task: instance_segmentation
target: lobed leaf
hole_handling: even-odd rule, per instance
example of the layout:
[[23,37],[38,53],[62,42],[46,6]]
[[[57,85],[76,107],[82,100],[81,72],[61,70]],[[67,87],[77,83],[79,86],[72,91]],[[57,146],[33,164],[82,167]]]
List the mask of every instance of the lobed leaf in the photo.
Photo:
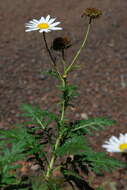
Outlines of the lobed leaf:
[[73,123],[72,127],[72,131],[74,132],[79,131],[84,134],[88,134],[91,135],[92,133],[92,131],[96,131],[103,130],[106,128],[104,127],[110,126],[116,123],[114,120],[111,120],[104,117],[100,117],[96,118],[88,118],[90,119],[75,121],[77,122]]
[[33,124],[37,124],[37,125],[41,126],[41,128],[45,129],[45,127],[47,127],[52,121],[56,121],[57,119],[56,115],[53,113],[51,113],[46,110],[42,111],[44,110],[42,110],[38,107],[34,107],[30,105],[26,104],[23,104],[21,107],[22,110],[26,112],[25,113],[21,115],[27,117],[27,118],[31,118],[33,123]]

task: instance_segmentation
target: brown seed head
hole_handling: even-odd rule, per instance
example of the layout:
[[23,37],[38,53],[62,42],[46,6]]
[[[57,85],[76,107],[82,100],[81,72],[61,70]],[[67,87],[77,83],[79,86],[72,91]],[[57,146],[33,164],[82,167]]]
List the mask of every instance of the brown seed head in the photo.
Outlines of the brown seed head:
[[57,37],[59,38],[55,38],[53,41],[52,48],[57,51],[60,51],[68,48],[72,45],[71,44],[70,40],[66,37]]
[[88,17],[92,20],[93,19],[95,19],[101,16],[102,15],[102,11],[98,9],[94,8],[89,8],[85,9],[84,13],[82,14],[82,18],[84,15]]

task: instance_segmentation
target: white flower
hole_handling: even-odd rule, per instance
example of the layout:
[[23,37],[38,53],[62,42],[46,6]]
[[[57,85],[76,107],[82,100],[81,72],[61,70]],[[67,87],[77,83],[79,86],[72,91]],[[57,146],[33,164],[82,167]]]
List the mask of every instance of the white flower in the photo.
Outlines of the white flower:
[[50,32],[52,30],[62,30],[62,28],[60,27],[55,27],[59,24],[61,23],[59,22],[53,22],[57,19],[55,18],[51,18],[49,14],[46,18],[42,17],[38,20],[34,19],[31,21],[30,20],[28,24],[27,22],[25,26],[28,28],[24,31],[28,32],[35,31],[35,30],[39,30],[40,34],[42,32]]
[[101,146],[107,150],[107,152],[127,152],[127,133],[125,134],[120,134],[119,138],[118,138],[114,136],[113,136],[107,141],[106,141],[104,142],[106,143]]

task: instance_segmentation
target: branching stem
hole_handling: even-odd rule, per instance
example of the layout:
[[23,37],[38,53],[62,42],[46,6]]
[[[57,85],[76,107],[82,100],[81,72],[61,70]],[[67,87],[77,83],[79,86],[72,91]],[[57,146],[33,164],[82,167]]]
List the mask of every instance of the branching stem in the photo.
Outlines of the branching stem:
[[[86,31],[85,36],[83,42],[81,46],[74,57],[70,65],[66,68],[64,66],[64,72],[63,76],[61,75],[57,69],[55,61],[48,47],[45,35],[45,33],[43,33],[44,41],[45,41],[45,45],[51,59],[55,70],[59,76],[60,79],[62,83],[63,93],[63,98],[61,110],[61,114],[59,122],[61,128],[61,130],[64,125],[64,119],[65,111],[67,107],[68,103],[68,91],[66,90],[67,82],[67,75],[69,71],[70,71],[72,67],[79,55],[87,40],[88,35],[90,28],[90,22],[87,29],[87,33]],[[54,150],[52,154],[53,154],[50,161],[48,166],[46,175],[45,176],[47,180],[48,180],[52,173],[54,166],[55,162],[57,158],[56,152],[60,144],[61,139],[63,138],[63,134],[62,129],[60,133],[59,131],[59,134],[56,140],[56,142],[54,146]],[[63,64],[65,64],[64,51],[62,53]]]
[[[46,175],[46,179],[48,179],[50,176],[52,172],[55,161],[57,157],[56,152],[56,151],[59,146],[61,140],[63,136],[63,133],[61,132],[56,140],[56,142],[54,148],[54,152],[50,162],[49,163],[49,164]],[[65,90],[63,93],[63,97],[64,99],[62,103],[61,114],[60,121],[60,125],[62,128],[63,124],[64,118],[66,106],[66,99],[65,94],[64,96]],[[66,78],[63,78],[62,82],[62,86],[64,90],[66,87]]]
[[46,38],[45,32],[43,32],[43,37],[46,49],[48,53],[52,63],[53,67],[55,71],[58,75],[61,81],[63,81],[62,77],[59,71],[58,71],[55,58],[53,57],[51,52],[48,46]]

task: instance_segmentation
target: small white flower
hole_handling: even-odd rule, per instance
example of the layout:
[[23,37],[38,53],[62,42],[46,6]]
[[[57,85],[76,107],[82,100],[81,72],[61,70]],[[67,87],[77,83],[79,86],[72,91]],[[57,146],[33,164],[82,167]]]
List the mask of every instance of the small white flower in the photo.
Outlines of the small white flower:
[[113,136],[107,141],[106,141],[104,142],[106,143],[101,146],[107,150],[107,152],[127,152],[127,133],[125,134],[120,134],[119,138],[118,138],[114,136]]
[[39,30],[40,34],[42,32],[50,32],[52,30],[62,30],[62,28],[60,27],[55,27],[59,24],[61,23],[59,22],[53,22],[57,19],[55,18],[51,18],[49,14],[46,18],[42,17],[38,20],[34,19],[31,21],[30,20],[28,24],[27,22],[25,26],[28,28],[24,31],[28,32],[35,31],[35,30]]

